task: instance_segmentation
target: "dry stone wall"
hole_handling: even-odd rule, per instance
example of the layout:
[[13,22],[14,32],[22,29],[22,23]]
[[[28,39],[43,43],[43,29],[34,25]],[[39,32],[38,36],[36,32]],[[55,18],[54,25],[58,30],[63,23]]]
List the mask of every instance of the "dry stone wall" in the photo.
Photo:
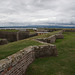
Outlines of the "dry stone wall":
[[57,56],[57,50],[55,45],[44,45],[40,46],[31,46],[20,51],[8,57],[7,58],[0,61],[0,75],[25,75],[25,72],[27,68],[29,65],[30,64],[35,60],[35,58],[46,56]]

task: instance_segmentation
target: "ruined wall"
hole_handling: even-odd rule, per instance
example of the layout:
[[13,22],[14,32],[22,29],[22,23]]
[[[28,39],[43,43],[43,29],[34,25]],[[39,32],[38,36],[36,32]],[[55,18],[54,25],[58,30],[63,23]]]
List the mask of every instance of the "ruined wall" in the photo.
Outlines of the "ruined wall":
[[7,58],[0,61],[0,75],[25,75],[25,72],[29,64],[33,62],[34,59],[35,61],[35,58],[46,56],[57,56],[57,50],[55,45],[44,45],[40,46],[32,46],[24,49],[8,57]]
[[35,58],[43,57],[50,56],[57,56],[58,55],[57,50],[55,45],[44,45],[42,46],[35,46],[34,48],[35,54]]
[[37,36],[39,34],[35,33],[33,34],[29,34],[29,37]]
[[64,34],[62,33],[66,31],[63,30],[60,31],[55,34]]
[[12,42],[15,41],[27,38],[29,37],[29,32],[20,31],[19,33],[17,32],[10,32],[4,31],[0,31],[0,38],[4,39],[8,39],[7,40]]
[[56,39],[55,35],[53,35],[47,38],[41,38],[37,39],[37,40],[49,43],[55,43]]
[[1,39],[0,41],[0,45],[3,45],[8,43],[7,39]]
[[50,29],[47,31],[51,32],[61,30],[63,29],[58,29],[54,28],[56,29],[52,28],[54,29]]
[[29,37],[29,31],[20,31],[18,34],[19,40],[21,40]]
[[[27,68],[29,65],[30,64],[37,58],[41,57],[50,56],[57,56],[58,54],[57,50],[55,45],[50,44],[46,44],[46,45],[35,46],[31,46],[20,51],[2,60],[0,60],[0,75],[25,75],[25,72]],[[58,39],[61,34],[62,32],[59,33],[60,35],[56,34],[57,35],[52,35],[51,37],[48,37],[48,39],[52,39],[53,41],[57,38],[55,37],[57,36]],[[45,40],[43,40],[47,42],[49,41],[45,38],[44,37]]]
[[0,31],[0,38],[4,39],[8,39],[6,40],[13,42],[11,41],[16,41],[17,40],[16,36],[16,32],[12,32]]
[[64,38],[63,34],[57,34],[55,35],[56,39],[64,39]]
[[63,30],[59,32],[54,35],[51,36],[46,38],[38,38],[37,40],[49,43],[55,43],[56,39],[63,39],[64,37],[62,33],[65,32]]
[[56,39],[55,35],[53,35],[47,38],[47,43],[55,43]]

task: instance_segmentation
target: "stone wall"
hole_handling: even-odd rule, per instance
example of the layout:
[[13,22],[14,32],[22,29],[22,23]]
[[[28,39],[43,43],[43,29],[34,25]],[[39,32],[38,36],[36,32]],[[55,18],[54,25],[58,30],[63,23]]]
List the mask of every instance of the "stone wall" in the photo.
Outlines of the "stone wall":
[[17,40],[23,40],[21,39],[29,38],[29,31],[19,31],[18,33],[18,37],[19,39]]
[[36,39],[43,42],[45,42],[50,43],[52,43],[50,44],[55,43],[56,39],[55,35],[53,35],[47,38],[42,38]]
[[33,34],[29,34],[29,37],[37,36],[39,34],[35,33]]
[[0,38],[4,39],[8,39],[6,40],[13,42],[11,41],[16,41],[17,37],[16,39],[16,32],[12,32],[0,31]]
[[63,39],[64,37],[62,33],[65,31],[61,31],[57,33],[56,34],[46,38],[38,38],[37,40],[49,43],[55,43],[56,39]]
[[[31,46],[22,50],[21,50],[18,52],[2,60],[0,60],[0,75],[25,75],[25,72],[27,68],[29,65],[30,64],[37,58],[41,57],[50,56],[57,56],[58,54],[57,50],[55,45],[49,44],[44,44],[46,45],[35,46]],[[42,41],[47,42],[55,42],[56,39],[61,38],[63,37],[62,33],[64,32],[62,31],[58,33],[56,33],[56,34],[51,36],[47,38],[41,39]]]
[[0,45],[3,45],[8,43],[7,39],[1,39],[0,41]]
[[0,61],[0,75],[25,75],[25,72],[27,68],[29,65],[30,64],[35,60],[35,58],[46,56],[57,56],[57,50],[55,45],[44,45],[40,46],[31,46],[20,51],[8,57],[7,58]]
[[75,32],[75,29],[64,29],[65,32]]
[[41,38],[37,39],[37,40],[49,43],[55,43],[56,39],[55,35],[53,35],[47,38]]
[[19,40],[24,39],[29,37],[29,32],[20,31],[19,33],[17,32],[10,32],[4,31],[0,31],[0,38],[5,39],[6,39],[11,42]]
[[55,43],[56,39],[55,35],[51,35],[53,36],[48,37],[47,42],[48,43]]
[[61,30],[63,29],[58,29],[54,28],[56,29],[52,28],[54,29],[50,29],[47,31],[51,32]]
[[57,56],[58,55],[57,50],[55,45],[44,45],[42,46],[35,46],[34,48],[35,54],[35,58],[43,57],[50,56]]
[[63,30],[60,31],[55,34],[64,34],[62,33],[66,31]]
[[55,35],[56,39],[64,39],[64,38],[63,34],[57,34]]

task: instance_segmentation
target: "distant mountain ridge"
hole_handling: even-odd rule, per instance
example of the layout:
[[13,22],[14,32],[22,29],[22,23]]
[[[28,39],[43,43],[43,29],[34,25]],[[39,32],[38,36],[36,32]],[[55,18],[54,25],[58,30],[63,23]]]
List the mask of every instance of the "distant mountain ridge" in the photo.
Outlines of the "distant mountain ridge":
[[24,23],[12,22],[6,22],[4,23],[0,22],[0,28],[75,28],[75,24],[73,23],[48,23],[50,22],[42,24],[38,24],[26,23],[22,22]]
[[75,28],[75,26],[56,26],[44,25],[32,25],[28,26],[6,26],[0,27],[1,28]]

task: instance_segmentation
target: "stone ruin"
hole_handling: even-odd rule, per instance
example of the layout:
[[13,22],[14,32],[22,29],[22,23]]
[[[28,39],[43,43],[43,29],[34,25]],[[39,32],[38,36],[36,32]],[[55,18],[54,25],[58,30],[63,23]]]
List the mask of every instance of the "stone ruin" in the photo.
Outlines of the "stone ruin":
[[[22,50],[21,50],[18,52],[12,55],[7,57],[7,58],[0,60],[0,75],[25,75],[26,70],[29,65],[30,64],[37,58],[41,57],[50,56],[58,56],[58,54],[57,49],[55,45],[43,43],[46,45],[34,46],[32,46],[25,48]],[[61,32],[60,31],[58,35],[56,34],[57,35],[51,35],[53,36],[49,37],[49,39],[55,37],[56,37],[54,40],[57,38],[61,38],[62,37],[63,39],[63,36],[61,36],[59,34],[61,34],[63,33]]]
[[11,42],[18,41],[16,40],[21,40],[29,37],[29,32],[28,31],[24,31],[14,32],[2,31],[0,31],[0,38],[5,39],[6,39]]
[[56,34],[46,38],[38,38],[37,40],[49,43],[55,43],[56,39],[64,39],[64,37],[62,33],[64,32],[62,31],[61,31]]
[[1,39],[0,41],[0,45],[8,44],[8,43],[7,39]]
[[27,68],[29,65],[30,64],[37,58],[41,57],[50,56],[57,56],[58,54],[57,55],[57,50],[55,45],[43,45],[41,46],[31,46],[20,51],[4,59],[0,61],[0,75],[25,75],[25,72]]

